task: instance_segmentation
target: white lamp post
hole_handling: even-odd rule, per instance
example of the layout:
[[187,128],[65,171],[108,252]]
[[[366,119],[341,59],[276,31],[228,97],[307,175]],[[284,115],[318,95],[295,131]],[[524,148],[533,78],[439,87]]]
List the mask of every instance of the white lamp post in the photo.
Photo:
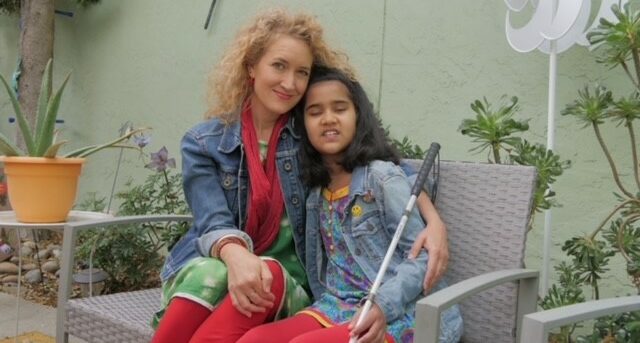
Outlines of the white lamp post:
[[[610,8],[612,4],[620,2],[624,4],[628,0],[601,0],[601,6],[595,20],[587,27],[591,10],[591,0],[504,0],[508,8],[506,19],[506,33],[507,41],[514,50],[524,53],[532,51],[536,49],[549,55],[548,115],[547,128],[547,149],[553,150],[555,143],[555,124],[557,61],[557,54],[563,52],[577,43],[588,47],[589,43],[585,34],[598,25],[599,18],[603,17],[613,21],[615,17]],[[544,295],[548,289],[551,237],[551,210],[545,210],[542,276],[540,294]],[[514,28],[511,23],[511,12],[522,12],[529,2],[534,10],[530,21],[522,27]]]

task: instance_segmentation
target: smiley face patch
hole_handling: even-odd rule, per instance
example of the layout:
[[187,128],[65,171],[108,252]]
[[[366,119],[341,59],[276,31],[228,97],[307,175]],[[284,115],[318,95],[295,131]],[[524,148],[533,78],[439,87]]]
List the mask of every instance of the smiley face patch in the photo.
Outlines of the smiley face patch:
[[351,210],[352,216],[355,217],[360,217],[362,214],[362,207],[358,205],[354,205]]

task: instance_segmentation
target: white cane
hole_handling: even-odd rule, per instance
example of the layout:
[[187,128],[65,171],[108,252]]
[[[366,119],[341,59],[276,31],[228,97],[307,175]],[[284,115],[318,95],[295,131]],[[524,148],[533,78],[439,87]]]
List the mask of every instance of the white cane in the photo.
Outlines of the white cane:
[[[368,295],[355,327],[357,327],[361,325],[375,300],[376,295],[394,252],[396,248],[417,198],[421,191],[429,173],[432,168],[441,146],[435,142],[431,144],[418,174],[417,179],[413,186],[410,198],[406,206],[403,214],[394,234],[393,238],[386,253],[383,261]],[[349,342],[356,343],[358,338],[352,337]]]

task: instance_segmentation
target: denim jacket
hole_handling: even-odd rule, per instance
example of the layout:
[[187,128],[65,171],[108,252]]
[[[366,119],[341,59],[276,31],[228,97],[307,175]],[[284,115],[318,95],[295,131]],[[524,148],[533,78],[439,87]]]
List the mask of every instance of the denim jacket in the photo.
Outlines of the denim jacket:
[[[352,174],[349,197],[349,204],[345,210],[349,215],[343,221],[343,226],[345,242],[356,263],[361,267],[369,280],[373,282],[402,215],[410,194],[410,186],[405,175],[399,167],[390,162],[374,161],[367,166],[355,168]],[[425,276],[428,256],[424,250],[416,259],[408,260],[407,255],[416,237],[425,225],[415,207],[409,218],[375,300],[384,313],[388,322],[393,321],[406,312],[413,313],[414,306],[422,290],[422,280]],[[322,211],[322,198],[320,186],[311,190],[307,203],[306,260],[307,275],[314,298],[318,298],[326,289],[324,283],[327,260],[320,233],[320,211]],[[360,206],[361,210],[351,211],[356,206]]]
[[[411,187],[407,178],[401,168],[390,162],[374,161],[367,166],[355,168],[352,174],[349,197],[349,204],[345,210],[349,214],[343,221],[345,243],[356,262],[364,272],[369,280],[373,283],[410,197]],[[422,281],[426,272],[428,254],[423,250],[418,257],[412,260],[407,257],[414,240],[423,228],[424,224],[415,206],[410,215],[377,294],[375,300],[385,315],[387,322],[392,322],[404,314],[414,314],[416,302],[422,297]],[[325,286],[325,275],[327,260],[320,232],[320,211],[322,211],[322,198],[320,186],[312,189],[307,200],[306,261],[307,276],[313,295],[316,299],[327,290]],[[459,337],[461,322],[459,309],[455,306],[442,315],[442,328],[445,332],[443,337]],[[447,285],[441,280],[434,288],[438,290]],[[352,211],[357,205],[361,209]]]
[[[168,279],[176,273],[191,259],[200,256],[210,256],[209,252],[217,240],[227,235],[236,235],[242,237],[251,249],[253,245],[251,239],[243,230],[246,217],[246,208],[248,188],[248,173],[240,130],[240,120],[227,124],[215,118],[199,124],[186,132],[181,143],[183,182],[185,196],[194,218],[191,228],[172,249],[165,262],[161,275],[163,281]],[[296,252],[304,266],[304,229],[305,219],[304,202],[307,192],[300,178],[298,155],[299,137],[295,131],[294,121],[292,117],[281,133],[276,152],[276,164],[280,179],[286,211],[292,226]]]

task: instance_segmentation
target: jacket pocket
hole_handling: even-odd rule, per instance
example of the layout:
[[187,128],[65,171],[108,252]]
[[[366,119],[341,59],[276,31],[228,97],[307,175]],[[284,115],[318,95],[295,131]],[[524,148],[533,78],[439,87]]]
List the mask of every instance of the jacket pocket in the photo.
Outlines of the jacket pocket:
[[227,203],[230,209],[234,216],[237,216],[238,208],[238,202],[237,204],[238,196],[238,178],[236,173],[221,170],[219,176],[220,174],[220,183],[222,187]]
[[373,211],[365,214],[362,219],[358,220],[356,223],[355,219],[352,223],[353,224],[351,232],[352,236],[356,238],[363,236],[367,236],[374,235],[380,230],[380,221],[378,220],[377,211]]
[[350,236],[353,241],[353,246],[355,249],[351,252],[358,257],[364,257],[367,264],[374,268],[383,258],[386,252],[386,248],[385,244],[387,240],[385,236],[385,230],[382,229],[380,221],[376,210],[366,214],[366,218],[365,218],[352,228]]

